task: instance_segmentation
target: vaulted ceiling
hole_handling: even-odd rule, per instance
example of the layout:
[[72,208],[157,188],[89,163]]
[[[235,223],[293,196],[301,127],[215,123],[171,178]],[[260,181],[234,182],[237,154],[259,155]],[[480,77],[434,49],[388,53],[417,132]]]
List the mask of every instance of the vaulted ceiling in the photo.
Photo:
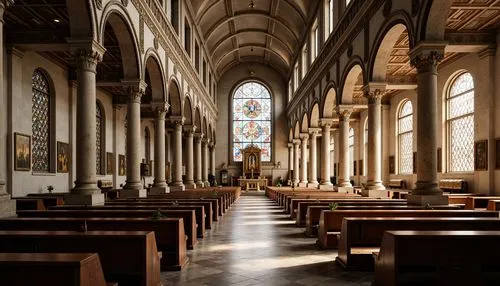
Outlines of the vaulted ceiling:
[[259,62],[270,66],[287,75],[292,65],[294,54],[306,32],[318,4],[318,0],[190,0],[195,20],[206,43],[209,54],[218,73],[222,73],[234,66],[246,62]]

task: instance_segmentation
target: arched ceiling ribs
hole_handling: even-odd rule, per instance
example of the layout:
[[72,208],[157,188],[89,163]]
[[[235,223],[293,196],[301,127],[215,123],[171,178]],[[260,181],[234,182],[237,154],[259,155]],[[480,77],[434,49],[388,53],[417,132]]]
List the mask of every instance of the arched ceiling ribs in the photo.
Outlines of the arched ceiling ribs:
[[231,54],[244,48],[252,47],[256,49],[262,49],[271,53],[276,56],[287,66],[289,66],[289,64],[287,60],[283,58],[280,54],[273,50],[264,46],[261,46],[249,44],[244,44],[246,45],[242,45],[237,48],[231,50],[227,52],[219,59],[215,65],[216,67],[217,68],[224,59]]
[[282,65],[281,67],[271,62],[265,62],[264,58],[255,56],[250,57],[248,56],[243,56],[245,57],[241,57],[239,62],[235,61],[232,61],[228,63],[218,70],[221,75],[228,71],[239,64],[244,63],[259,63],[267,66],[273,69],[281,75],[286,75],[287,69],[288,71],[288,66],[283,67]]
[[284,2],[290,5],[300,16],[304,25],[308,24],[307,23],[307,17],[303,12],[300,7],[299,7],[295,1],[296,0],[284,0]]
[[263,11],[257,11],[250,10],[244,11],[238,13],[231,17],[225,16],[227,17],[222,18],[216,23],[209,28],[204,36],[208,42],[210,38],[214,33],[217,29],[231,21],[244,17],[255,16],[259,17],[263,17],[269,20],[273,21],[278,24],[286,30],[293,36],[296,41],[299,41],[300,34],[297,32],[292,30],[288,24],[283,19],[271,16],[267,13]]
[[257,29],[244,29],[246,30],[241,30],[233,34],[229,35],[227,35],[216,43],[214,46],[211,56],[213,58],[219,47],[228,40],[229,40],[243,34],[250,33],[252,33],[261,34],[265,36],[270,37],[275,40],[282,44],[287,50],[290,56],[293,54],[293,48],[285,42],[278,37],[274,35],[270,34],[266,31],[261,30]]

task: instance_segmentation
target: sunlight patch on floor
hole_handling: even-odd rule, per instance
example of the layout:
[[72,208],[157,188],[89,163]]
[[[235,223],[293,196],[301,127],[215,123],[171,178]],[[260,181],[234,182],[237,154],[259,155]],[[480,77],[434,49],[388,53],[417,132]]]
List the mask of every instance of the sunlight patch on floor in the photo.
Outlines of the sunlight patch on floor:
[[235,267],[243,269],[247,271],[260,271],[273,269],[294,267],[313,264],[324,262],[333,262],[332,258],[316,255],[305,255],[301,256],[292,257],[288,256],[282,256],[269,258],[255,259],[248,259],[241,263],[236,264]]
[[244,225],[281,225],[292,225],[296,223],[295,221],[252,221],[250,222],[246,222],[242,224]]
[[235,243],[227,244],[222,244],[209,246],[207,249],[209,251],[222,251],[233,250],[231,251],[238,250],[254,249],[261,248],[268,248],[274,245],[273,244],[273,243],[269,241],[258,241],[254,242]]

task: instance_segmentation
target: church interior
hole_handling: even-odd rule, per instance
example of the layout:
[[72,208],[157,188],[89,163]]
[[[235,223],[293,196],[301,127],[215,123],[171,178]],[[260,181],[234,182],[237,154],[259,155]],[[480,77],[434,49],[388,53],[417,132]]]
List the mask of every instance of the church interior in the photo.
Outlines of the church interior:
[[500,285],[500,57],[495,53],[500,44],[500,0],[0,0],[0,285],[150,286],[169,285]]

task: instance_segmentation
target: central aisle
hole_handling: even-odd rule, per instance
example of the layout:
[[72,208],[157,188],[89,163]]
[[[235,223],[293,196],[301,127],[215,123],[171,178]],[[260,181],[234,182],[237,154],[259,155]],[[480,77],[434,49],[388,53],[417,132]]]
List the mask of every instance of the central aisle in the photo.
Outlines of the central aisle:
[[215,225],[193,250],[189,251],[190,262],[182,272],[162,272],[162,280],[165,285],[317,285],[371,285],[372,273],[345,272],[333,262],[337,252],[329,250],[323,251],[314,245],[316,238],[308,238],[303,233],[304,229],[295,226],[294,222],[274,202],[263,196],[242,196],[222,218]]

